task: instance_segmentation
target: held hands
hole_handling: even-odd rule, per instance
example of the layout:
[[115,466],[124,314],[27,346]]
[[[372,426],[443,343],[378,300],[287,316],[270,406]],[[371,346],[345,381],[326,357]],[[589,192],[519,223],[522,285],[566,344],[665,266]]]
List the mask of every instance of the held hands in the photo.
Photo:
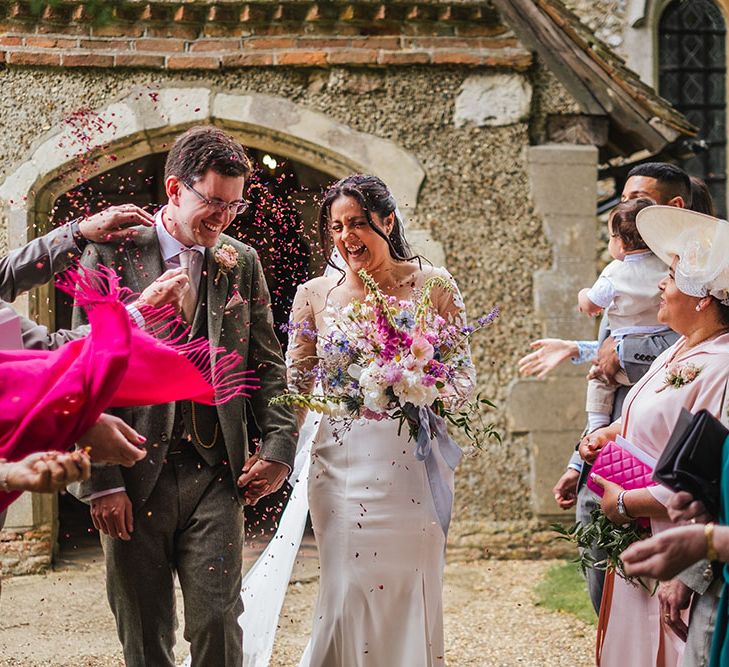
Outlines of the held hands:
[[120,491],[96,498],[91,501],[91,516],[94,527],[101,532],[113,538],[129,541],[133,530],[133,517],[131,501],[125,491]]
[[669,529],[649,539],[639,541],[633,544],[621,554],[626,573],[632,576],[647,576],[662,580],[671,579],[691,565],[705,556],[706,552],[706,541],[703,525],[689,525]]
[[189,277],[186,269],[180,268],[176,268],[167,270],[151,283],[141,294],[134,304],[137,307],[145,305],[158,307],[170,304],[179,312],[182,307],[182,301],[185,294],[190,288],[189,283]]
[[5,469],[3,477],[9,490],[29,491],[40,493],[51,493],[63,490],[67,485],[77,481],[89,479],[90,473],[90,460],[87,454],[81,451],[76,451],[71,453],[47,452],[32,454],[17,462],[0,464]]
[[245,463],[243,467],[243,473],[237,480],[238,487],[244,489],[243,494],[245,503],[249,505],[255,505],[261,498],[278,490],[289,474],[289,468],[283,463],[261,459],[257,454],[253,454]]
[[128,228],[141,225],[148,227],[154,225],[154,216],[133,204],[126,204],[110,207],[79,222],[79,232],[89,241],[103,243],[122,240],[133,235],[137,232]]
[[521,358],[518,362],[518,369],[520,374],[524,376],[536,375],[538,379],[543,379],[552,370],[571,357],[578,355],[578,348],[576,342],[553,338],[547,338],[534,341],[529,345],[536,350]]
[[102,414],[94,425],[80,438],[78,443],[81,447],[88,448],[90,456],[94,463],[105,463],[111,465],[121,465],[129,468],[146,456],[147,452],[140,447],[146,442],[146,438],[138,433],[118,417],[106,414]]
[[571,508],[576,504],[577,494],[577,484],[580,473],[573,468],[568,468],[558,481],[553,490],[554,497],[556,502],[561,509],[566,510]]

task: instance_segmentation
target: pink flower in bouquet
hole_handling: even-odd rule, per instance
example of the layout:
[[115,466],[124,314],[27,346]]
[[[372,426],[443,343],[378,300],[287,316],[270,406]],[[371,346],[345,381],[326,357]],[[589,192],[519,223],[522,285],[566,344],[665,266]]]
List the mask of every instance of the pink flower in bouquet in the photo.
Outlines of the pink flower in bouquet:
[[421,381],[423,385],[427,387],[434,387],[437,381],[437,378],[432,375],[426,373],[422,378]]
[[427,341],[433,345],[435,345],[438,341],[438,334],[434,332],[426,332],[423,334]]
[[391,364],[386,366],[384,372],[384,378],[388,385],[393,385],[399,382],[402,378],[402,369],[395,364]]
[[401,364],[404,369],[408,371],[413,371],[417,369],[419,365],[418,360],[411,354],[409,354],[402,359]]
[[418,365],[423,366],[429,362],[433,358],[435,350],[430,341],[423,335],[419,335],[414,338],[410,346],[410,351],[417,361]]

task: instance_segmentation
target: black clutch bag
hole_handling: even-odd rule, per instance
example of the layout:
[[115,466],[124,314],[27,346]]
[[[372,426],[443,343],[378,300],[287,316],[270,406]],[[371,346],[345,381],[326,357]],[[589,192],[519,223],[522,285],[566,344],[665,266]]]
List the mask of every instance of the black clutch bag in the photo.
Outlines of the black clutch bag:
[[720,505],[720,486],[722,470],[722,450],[729,431],[722,423],[706,410],[700,410],[695,415],[683,408],[667,445],[657,463],[653,476],[654,480],[676,491],[688,491],[697,499],[701,500],[710,514],[718,518]]

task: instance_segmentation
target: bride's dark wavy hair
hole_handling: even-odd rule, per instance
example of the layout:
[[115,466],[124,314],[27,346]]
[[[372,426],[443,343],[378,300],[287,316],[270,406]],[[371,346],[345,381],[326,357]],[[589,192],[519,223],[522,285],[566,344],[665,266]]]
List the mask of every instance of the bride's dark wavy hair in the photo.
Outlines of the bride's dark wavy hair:
[[[341,271],[331,260],[333,244],[329,226],[332,203],[341,196],[353,197],[363,209],[367,222],[371,229],[387,242],[391,257],[397,261],[421,260],[420,255],[414,255],[405,237],[403,223],[399,216],[395,199],[386,184],[376,176],[359,174],[354,174],[341,179],[327,190],[320,207],[318,225],[321,247],[327,258],[328,265]],[[394,224],[388,236],[375,222],[372,217],[373,213],[383,219],[394,213]]]

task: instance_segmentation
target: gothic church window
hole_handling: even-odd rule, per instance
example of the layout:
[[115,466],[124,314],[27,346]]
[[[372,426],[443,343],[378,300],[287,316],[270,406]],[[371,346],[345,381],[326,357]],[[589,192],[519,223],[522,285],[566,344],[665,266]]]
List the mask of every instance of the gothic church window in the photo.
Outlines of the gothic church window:
[[690,159],[683,165],[691,175],[700,176],[706,180],[716,204],[718,215],[727,217],[726,168],[726,30],[724,18],[716,3],[710,0],[673,0],[666,7],[661,16],[658,29],[659,45],[659,93],[668,100],[694,124],[700,128],[700,138],[707,142],[709,150]]

